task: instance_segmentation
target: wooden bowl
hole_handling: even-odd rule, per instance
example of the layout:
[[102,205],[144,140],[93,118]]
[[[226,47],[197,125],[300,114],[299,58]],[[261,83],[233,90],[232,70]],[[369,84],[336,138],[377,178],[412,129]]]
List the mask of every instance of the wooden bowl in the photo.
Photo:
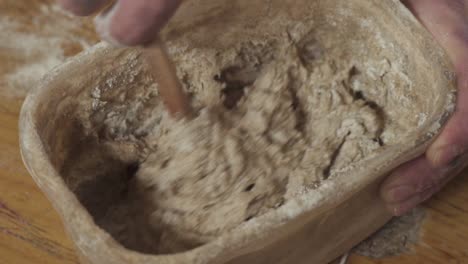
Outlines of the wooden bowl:
[[[269,20],[280,17],[285,21],[278,32],[307,19],[315,20],[314,28],[324,39],[350,50],[357,61],[380,58],[388,58],[404,71],[412,85],[407,94],[413,99],[412,109],[418,110],[419,123],[413,130],[402,133],[400,143],[383,147],[377,154],[358,162],[349,170],[326,181],[312,193],[305,193],[281,207],[244,224],[209,243],[179,253],[162,255],[152,254],[151,248],[138,247],[138,243],[119,243],[118,230],[109,228],[109,223],[103,223],[103,212],[115,203],[116,195],[126,189],[126,178],[141,154],[135,148],[139,139],[99,121],[99,114],[95,109],[107,109],[103,101],[112,102],[106,111],[134,131],[132,120],[149,120],[162,111],[162,107],[154,93],[144,100],[135,96],[135,91],[152,86],[138,50],[114,48],[101,44],[67,62],[50,73],[27,98],[22,109],[20,125],[21,148],[24,161],[30,173],[62,217],[64,224],[84,263],[103,264],[151,264],[178,264],[187,263],[210,264],[325,263],[345,252],[379,228],[390,218],[378,194],[379,185],[386,175],[397,166],[422,154],[437,134],[454,109],[455,95],[455,82],[451,64],[444,52],[404,6],[398,0],[225,0],[193,0],[185,2],[164,33],[169,46],[206,47],[227,48],[230,44],[226,37],[234,31],[233,25],[241,25],[247,38],[262,38],[252,33],[251,29]],[[102,150],[110,147],[109,142],[114,142],[115,155],[106,155]],[[141,210],[138,203],[125,208],[131,212]],[[410,110],[401,107],[395,110],[402,115],[408,114]],[[170,49],[177,61],[179,50]],[[149,232],[137,234],[142,238],[152,234]],[[127,231],[130,226],[119,226]]]

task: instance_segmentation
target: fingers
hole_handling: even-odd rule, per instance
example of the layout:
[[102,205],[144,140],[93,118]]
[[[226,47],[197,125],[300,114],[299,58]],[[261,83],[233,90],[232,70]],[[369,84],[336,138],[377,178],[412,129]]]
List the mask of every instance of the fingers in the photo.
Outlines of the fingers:
[[461,56],[465,53],[466,45],[468,37],[468,20],[466,14],[466,7],[465,0],[434,1],[420,0],[406,0],[404,2],[412,11],[416,16],[426,27],[432,34],[435,38],[445,49],[455,64],[460,61]]
[[168,20],[174,13],[180,4],[181,0],[120,0],[110,11],[102,15],[96,19],[96,26],[100,35],[105,39],[118,44],[129,46],[147,44],[151,42],[156,38],[158,33]]
[[58,0],[59,5],[60,5],[66,10],[74,14],[75,15],[81,16],[85,16],[90,15],[96,12],[103,7],[110,1],[108,0]]
[[468,77],[467,79],[468,71],[463,74],[459,74],[458,85],[458,91],[457,106],[455,112],[452,117],[445,126],[442,133],[430,147],[426,154],[427,157],[436,168],[443,168],[447,166],[462,155],[468,152]]
[[458,78],[458,94],[456,111],[444,128],[443,132],[429,149],[427,153],[427,157],[434,167],[442,168],[447,166],[461,155],[468,151],[468,63],[468,20],[466,14],[466,5],[464,0],[438,1],[414,0],[407,0],[406,3],[410,8],[446,50],[453,61]]
[[437,41],[443,46],[452,60],[458,77],[458,89],[457,104],[455,112],[444,128],[441,134],[429,148],[425,155],[398,168],[382,185],[381,194],[391,212],[396,215],[401,215],[427,199],[440,190],[449,180],[463,169],[468,159],[468,131],[468,20],[466,16],[466,6],[464,0],[439,1],[415,0],[406,0],[405,3],[434,36]]
[[[96,29],[102,38],[118,45],[134,46],[135,45],[147,44],[151,42],[156,38],[157,34],[166,23],[168,19],[172,16],[181,2],[181,0],[119,0],[111,9],[96,18]],[[96,12],[111,2],[111,0],[58,0],[59,4],[65,9],[76,15],[85,16]]]
[[461,157],[448,168],[438,169],[432,167],[429,160],[422,156],[402,166],[392,173],[385,181],[381,189],[381,196],[386,203],[388,208],[396,217],[404,214],[419,204],[425,201],[439,191],[451,179],[459,173],[465,168],[468,160],[468,156]]

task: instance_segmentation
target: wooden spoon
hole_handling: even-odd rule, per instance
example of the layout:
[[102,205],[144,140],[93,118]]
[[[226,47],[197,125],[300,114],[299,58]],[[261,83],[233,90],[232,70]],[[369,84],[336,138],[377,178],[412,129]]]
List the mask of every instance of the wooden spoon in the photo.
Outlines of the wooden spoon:
[[172,117],[177,118],[190,118],[192,113],[189,101],[176,74],[176,69],[168,54],[163,41],[159,37],[152,43],[144,48],[143,54],[149,65],[151,73],[158,84],[159,93],[168,110]]

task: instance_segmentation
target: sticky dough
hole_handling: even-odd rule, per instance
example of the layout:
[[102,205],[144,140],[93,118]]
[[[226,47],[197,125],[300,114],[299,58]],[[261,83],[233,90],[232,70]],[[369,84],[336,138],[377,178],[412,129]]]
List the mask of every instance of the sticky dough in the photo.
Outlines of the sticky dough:
[[[283,206],[304,193],[312,193],[334,177],[346,177],[346,172],[376,155],[385,148],[397,144],[405,134],[425,121],[416,103],[421,95],[413,91],[413,84],[405,72],[405,59],[391,49],[378,32],[370,33],[367,24],[342,26],[329,21],[319,27],[313,21],[301,23],[278,18],[240,29],[241,22],[231,27],[216,28],[208,34],[200,27],[168,40],[167,45],[178,69],[178,74],[195,110],[195,118],[191,120],[175,120],[167,114],[157,93],[157,88],[138,54],[132,53],[100,82],[82,102],[85,110],[82,119],[86,133],[100,139],[99,149],[107,162],[98,166],[113,167],[107,179],[115,180],[119,167],[112,164],[135,164],[136,176],[127,185],[114,191],[124,198],[113,198],[104,215],[96,218],[101,226],[127,247],[150,253],[174,253],[197,247],[252,221],[261,224],[261,217]],[[88,156],[88,148],[81,156],[92,164],[98,159]],[[69,168],[78,177],[83,177],[83,169]],[[362,45],[362,34],[372,39]],[[97,165],[89,166],[94,174]]]
[[[376,151],[385,144],[382,134],[384,127],[384,118],[379,106],[367,100],[361,91],[354,89],[367,78],[361,69],[351,63],[338,63],[314,38],[305,38],[297,43],[285,41],[258,43],[248,43],[232,50],[234,62],[214,77],[221,93],[211,94],[201,88],[206,80],[196,76],[189,80],[191,92],[210,103],[197,105],[198,115],[194,120],[174,121],[167,117],[161,121],[157,147],[142,165],[137,176],[147,191],[147,198],[152,205],[151,222],[154,228],[163,230],[162,241],[171,241],[171,245],[160,245],[170,247],[182,241],[206,242],[242,224],[279,207],[298,194],[315,189],[325,180],[351,163],[358,161]],[[213,51],[199,51],[198,57],[208,60],[216,60]],[[384,62],[382,67],[390,67],[389,63]]]

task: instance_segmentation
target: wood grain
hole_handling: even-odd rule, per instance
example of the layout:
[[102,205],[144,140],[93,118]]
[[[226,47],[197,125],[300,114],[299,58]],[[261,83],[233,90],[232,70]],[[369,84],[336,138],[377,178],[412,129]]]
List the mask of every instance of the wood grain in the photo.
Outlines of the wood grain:
[[[6,75],[18,68],[29,63],[23,54],[7,49],[0,49],[0,264],[64,264],[79,263],[71,242],[66,235],[59,217],[46,198],[38,188],[24,167],[21,158],[18,145],[18,117],[23,98],[12,97],[6,94],[8,82],[5,81]],[[64,17],[40,11],[45,5],[49,5],[54,1],[48,0],[37,0],[33,1],[23,0],[0,0],[0,18],[9,19],[17,25],[19,32],[47,37],[54,37],[64,35],[79,35],[81,39],[96,43],[97,39],[90,23],[81,21],[82,27],[61,27],[57,24],[63,22]],[[78,43],[71,40],[63,43],[64,56],[71,56],[80,51]],[[0,31],[0,41],[12,36]],[[57,26],[43,27],[44,22]],[[60,29],[55,31],[54,27]]]
[[[0,264],[31,264],[79,263],[71,242],[67,237],[64,231],[59,217],[45,197],[37,187],[22,164],[18,146],[18,117],[22,98],[10,98],[2,96],[6,83],[0,79],[0,260]],[[428,215],[423,228],[421,241],[416,245],[411,253],[402,256],[380,260],[373,260],[363,257],[354,255],[350,257],[349,264],[360,264],[468,263],[468,170],[448,185],[444,190],[425,205],[428,211]],[[41,23],[31,23],[34,18],[45,23],[54,23],[54,17],[44,17],[43,13],[39,12],[41,5],[49,4],[53,1],[39,0],[0,0],[0,16],[7,15],[22,25],[23,32],[42,32]],[[0,78],[20,65],[27,64],[29,61],[22,61],[19,55],[0,49]],[[85,22],[80,30],[71,29],[71,34],[77,34],[92,41],[97,39],[90,24]],[[71,41],[69,56],[79,51],[74,49]],[[44,34],[54,34],[45,31]],[[0,31],[0,42],[2,36]]]
[[0,264],[16,263],[20,264],[25,263],[78,263],[70,242],[65,235],[59,218],[47,200],[37,187],[22,164],[18,146],[18,135],[17,122],[21,100],[7,100],[0,98],[0,221]]

